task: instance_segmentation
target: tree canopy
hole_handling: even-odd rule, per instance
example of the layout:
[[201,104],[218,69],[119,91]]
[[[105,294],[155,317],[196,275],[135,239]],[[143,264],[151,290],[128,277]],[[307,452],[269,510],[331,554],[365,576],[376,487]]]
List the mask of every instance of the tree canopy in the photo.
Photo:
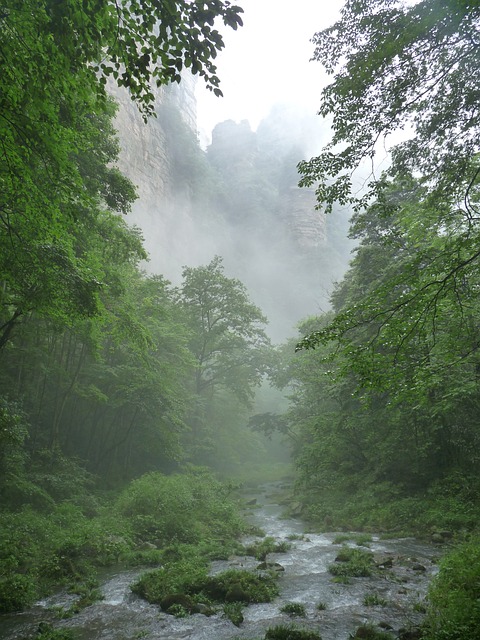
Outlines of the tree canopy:
[[[0,348],[7,343],[15,326],[33,312],[73,322],[76,316],[90,317],[99,312],[99,290],[107,284],[85,240],[104,212],[127,213],[136,195],[132,184],[121,175],[115,165],[118,148],[110,121],[114,111],[105,88],[109,75],[126,88],[146,116],[153,111],[152,83],[160,85],[179,80],[185,67],[204,77],[208,87],[220,96],[214,58],[225,44],[214,24],[216,17],[233,29],[241,24],[241,7],[218,0],[207,2],[107,2],[103,0],[58,2],[53,0],[15,2],[6,0],[0,13],[0,256]],[[146,257],[137,245],[137,257]]]
[[[335,79],[324,91],[320,114],[332,117],[333,138],[319,156],[301,164],[303,185],[317,184],[318,205],[331,209],[334,202],[352,204],[358,216],[352,230],[353,237],[367,239],[374,227],[383,247],[408,235],[409,250],[402,253],[401,269],[398,260],[384,271],[376,289],[371,282],[368,297],[343,310],[327,329],[310,335],[300,343],[301,347],[315,346],[319,340],[344,335],[350,328],[369,323],[395,340],[400,350],[427,325],[435,332],[443,299],[453,291],[461,302],[464,291],[459,284],[480,255],[478,245],[478,191],[479,187],[478,142],[480,123],[477,97],[480,87],[476,71],[479,62],[480,8],[477,2],[454,2],[450,0],[426,0],[410,5],[382,0],[346,1],[339,22],[315,36],[315,59],[323,63]],[[373,167],[379,141],[402,128],[406,129],[407,139],[391,148],[391,166],[380,176],[373,176],[367,189],[355,194],[352,175],[364,159],[370,159]],[[392,320],[402,318],[394,331]],[[431,243],[427,249],[424,241],[427,237]]]
[[363,160],[373,160],[381,142],[394,132],[403,129],[408,139],[392,148],[392,165],[388,173],[393,176],[412,171],[419,175],[429,191],[441,197],[454,191],[463,204],[466,215],[473,215],[470,199],[479,173],[474,161],[478,151],[480,117],[478,102],[479,83],[478,78],[480,31],[480,8],[476,0],[425,0],[411,4],[388,0],[347,0],[342,8],[340,21],[314,36],[315,49],[313,58],[323,64],[329,74],[334,74],[334,81],[323,90],[320,114],[331,119],[333,134],[331,141],[319,156],[300,164],[303,185],[317,184],[319,202],[331,209],[334,202],[351,203],[360,207],[375,194],[375,181],[360,195],[352,182],[352,173]]

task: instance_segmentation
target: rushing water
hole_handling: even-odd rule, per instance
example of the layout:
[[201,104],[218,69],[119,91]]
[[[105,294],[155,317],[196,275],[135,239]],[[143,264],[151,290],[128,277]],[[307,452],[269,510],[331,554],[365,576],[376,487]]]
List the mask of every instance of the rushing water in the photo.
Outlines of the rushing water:
[[[165,614],[156,606],[147,603],[131,593],[129,586],[139,575],[140,571],[123,571],[107,577],[101,587],[104,599],[66,620],[55,620],[52,608],[71,605],[70,595],[62,593],[42,601],[23,614],[0,617],[0,638],[15,640],[32,634],[42,620],[47,620],[56,626],[74,629],[79,638],[87,640],[134,640],[143,638],[155,640],[230,640],[234,638],[262,638],[268,627],[293,621],[279,610],[286,602],[296,602],[305,605],[307,617],[294,619],[297,625],[313,629],[322,635],[323,640],[347,640],[357,627],[364,623],[388,625],[396,636],[400,629],[410,629],[422,620],[421,605],[424,600],[429,581],[436,570],[434,559],[438,554],[438,549],[409,538],[384,541],[374,537],[369,545],[377,561],[392,565],[373,578],[352,578],[350,584],[334,583],[327,567],[334,562],[341,546],[333,543],[336,533],[320,534],[305,533],[304,525],[300,521],[282,518],[282,509],[269,494],[270,487],[265,487],[261,494],[256,495],[257,503],[248,516],[251,522],[279,542],[295,537],[287,554],[269,554],[268,561],[281,563],[285,570],[279,577],[280,595],[273,603],[249,605],[244,611],[244,623],[238,628],[220,614],[209,617],[197,614],[181,619]],[[215,561],[212,566],[212,574],[232,567],[254,569],[259,563],[252,557],[236,557],[226,561]],[[365,606],[365,596],[374,594],[388,605]],[[326,609],[318,610],[318,603],[323,603]],[[258,538],[248,538],[244,542],[250,542]]]

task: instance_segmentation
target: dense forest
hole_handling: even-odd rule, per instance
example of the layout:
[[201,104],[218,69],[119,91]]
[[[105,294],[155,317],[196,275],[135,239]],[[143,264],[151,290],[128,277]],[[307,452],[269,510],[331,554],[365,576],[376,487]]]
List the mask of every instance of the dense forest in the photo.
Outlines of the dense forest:
[[[22,610],[59,585],[69,585],[79,596],[68,616],[98,598],[95,570],[112,564],[168,566],[179,590],[185,570],[206,580],[208,561],[233,551],[245,526],[236,507],[238,485],[293,473],[291,492],[303,518],[322,530],[361,530],[422,536],[435,542],[456,541],[432,586],[425,625],[419,632],[425,640],[465,640],[478,634],[480,484],[478,418],[480,372],[478,314],[478,81],[480,10],[475,0],[424,0],[408,7],[385,0],[346,0],[338,23],[314,36],[315,58],[334,78],[323,91],[319,114],[331,122],[332,139],[319,155],[305,161],[301,145],[279,145],[266,120],[256,133],[230,122],[230,145],[212,144],[205,153],[178,115],[163,108],[170,156],[179,181],[187,182],[199,216],[204,208],[220,228],[241,229],[251,239],[238,252],[254,275],[253,248],[275,242],[291,257],[291,242],[277,219],[295,183],[316,192],[318,208],[327,213],[327,242],[315,268],[338,278],[343,265],[342,238],[346,207],[350,213],[350,238],[356,246],[347,272],[335,286],[327,313],[302,319],[297,334],[281,345],[272,344],[264,311],[253,301],[246,284],[226,271],[227,256],[215,255],[203,266],[185,266],[179,285],[144,270],[147,256],[140,230],[127,222],[137,188],[118,168],[119,144],[114,122],[117,106],[106,90],[110,80],[128,88],[146,120],[155,110],[150,84],[180,83],[185,68],[200,76],[214,93],[221,96],[214,60],[224,41],[213,23],[236,29],[241,25],[241,8],[226,2],[70,2],[5,1],[0,16],[0,182],[0,613]],[[391,133],[404,128],[405,139],[390,149],[391,166],[379,176],[375,171],[375,153]],[[160,587],[146,580],[135,587],[143,596]],[[315,278],[303,282],[296,294],[315,286]],[[371,163],[370,179],[362,180]]]

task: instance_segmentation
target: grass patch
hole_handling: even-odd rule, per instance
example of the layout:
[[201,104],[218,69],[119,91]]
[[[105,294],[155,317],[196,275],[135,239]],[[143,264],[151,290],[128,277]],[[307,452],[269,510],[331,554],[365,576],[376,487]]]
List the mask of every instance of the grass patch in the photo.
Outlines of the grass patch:
[[265,636],[265,640],[322,640],[320,634],[317,633],[309,629],[304,629],[295,625],[279,625],[267,629]]
[[388,604],[387,600],[386,600],[375,593],[368,593],[370,594],[366,594],[363,600],[363,604],[366,606],[387,606]]
[[[133,592],[145,599],[150,603],[159,604],[164,611],[171,613],[171,606],[179,604],[190,613],[198,611],[198,604],[206,605],[240,603],[246,604],[272,601],[279,593],[276,576],[269,572],[263,576],[251,571],[231,569],[214,576],[208,576],[208,564],[200,559],[192,558],[193,562],[184,560],[168,564],[159,569],[145,573],[131,588]],[[233,612],[232,607],[226,611]]]
[[368,577],[372,575],[373,571],[373,554],[369,552],[360,549],[347,547],[343,547],[336,558],[336,562],[328,567],[328,570],[333,576],[342,578],[359,577]]
[[306,612],[305,607],[303,604],[296,602],[288,602],[280,608],[280,612],[285,613],[291,617],[306,617]]
[[357,628],[355,634],[350,634],[350,639],[361,640],[392,640],[393,636],[387,632],[377,629],[374,625],[370,624],[364,624]]
[[258,541],[243,547],[243,554],[246,555],[255,557],[258,561],[265,561],[268,554],[273,553],[285,553],[291,548],[291,544],[289,542],[285,541],[276,542],[273,537],[265,537],[262,541]]
[[223,606],[223,613],[224,617],[230,620],[234,625],[238,627],[244,620],[243,612],[244,606],[241,602],[234,602],[230,603],[225,603]]

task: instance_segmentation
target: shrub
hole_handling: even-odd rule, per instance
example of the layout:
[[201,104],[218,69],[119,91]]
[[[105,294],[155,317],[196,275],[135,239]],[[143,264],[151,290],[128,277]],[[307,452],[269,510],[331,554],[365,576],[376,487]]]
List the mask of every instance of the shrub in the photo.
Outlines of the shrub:
[[56,629],[51,625],[42,621],[39,625],[37,635],[34,636],[34,640],[73,640],[74,634],[72,630],[66,629]]
[[152,603],[160,604],[169,596],[173,594],[190,596],[196,603],[250,603],[269,602],[278,595],[278,588],[275,575],[260,575],[254,572],[231,569],[214,576],[207,576],[208,566],[205,560],[197,558],[196,562],[183,560],[169,563],[161,568],[144,574],[132,587],[132,591]]
[[198,585],[200,591],[204,593],[215,602],[241,602],[248,603],[271,602],[279,593],[277,582],[277,577],[271,574],[261,575],[255,572],[250,571],[230,569],[215,576],[209,576],[202,584]]
[[383,598],[381,598],[378,594],[374,593],[369,593],[371,594],[366,594],[364,598],[363,603],[365,606],[387,606],[388,602]]
[[203,539],[212,538],[220,539],[237,537],[244,528],[243,522],[238,516],[234,504],[227,499],[229,489],[214,478],[212,474],[203,470],[196,470],[188,473],[166,476],[158,472],[151,472],[132,482],[118,498],[117,507],[120,514],[131,519],[135,534],[143,540],[162,544],[169,544],[173,542],[196,543]]
[[276,542],[273,537],[266,537],[264,540],[255,542],[244,547],[243,553],[246,555],[252,556],[259,560],[264,561],[269,553],[285,553],[291,548],[291,544],[286,541]]
[[223,606],[223,612],[224,616],[232,622],[235,626],[239,626],[244,621],[243,610],[243,604],[238,602],[231,603],[225,603]]
[[177,549],[177,558],[165,562],[161,568],[144,573],[131,587],[132,591],[150,603],[159,604],[168,596],[172,594],[189,594],[194,586],[200,583],[207,578],[208,570],[208,561],[198,555],[195,549],[189,547]]
[[360,549],[355,548],[343,547],[336,558],[336,563],[329,566],[328,570],[333,575],[337,577],[369,577],[372,573],[373,557],[371,553]]
[[321,640],[321,636],[312,630],[300,628],[294,625],[279,625],[268,629],[267,630],[265,636],[265,640]]
[[477,637],[480,626],[479,586],[480,582],[480,541],[477,537],[470,541],[459,546],[446,556],[440,563],[440,569],[439,573],[432,583],[429,592],[429,605],[425,625],[425,640],[461,640]]
[[306,612],[305,607],[303,604],[296,602],[290,602],[283,605],[280,609],[280,611],[287,614],[292,617],[306,617]]
[[16,611],[20,611],[32,604],[38,595],[36,587],[32,579],[27,576],[18,574],[14,574],[9,576],[5,577],[0,580],[0,613],[6,613]]

